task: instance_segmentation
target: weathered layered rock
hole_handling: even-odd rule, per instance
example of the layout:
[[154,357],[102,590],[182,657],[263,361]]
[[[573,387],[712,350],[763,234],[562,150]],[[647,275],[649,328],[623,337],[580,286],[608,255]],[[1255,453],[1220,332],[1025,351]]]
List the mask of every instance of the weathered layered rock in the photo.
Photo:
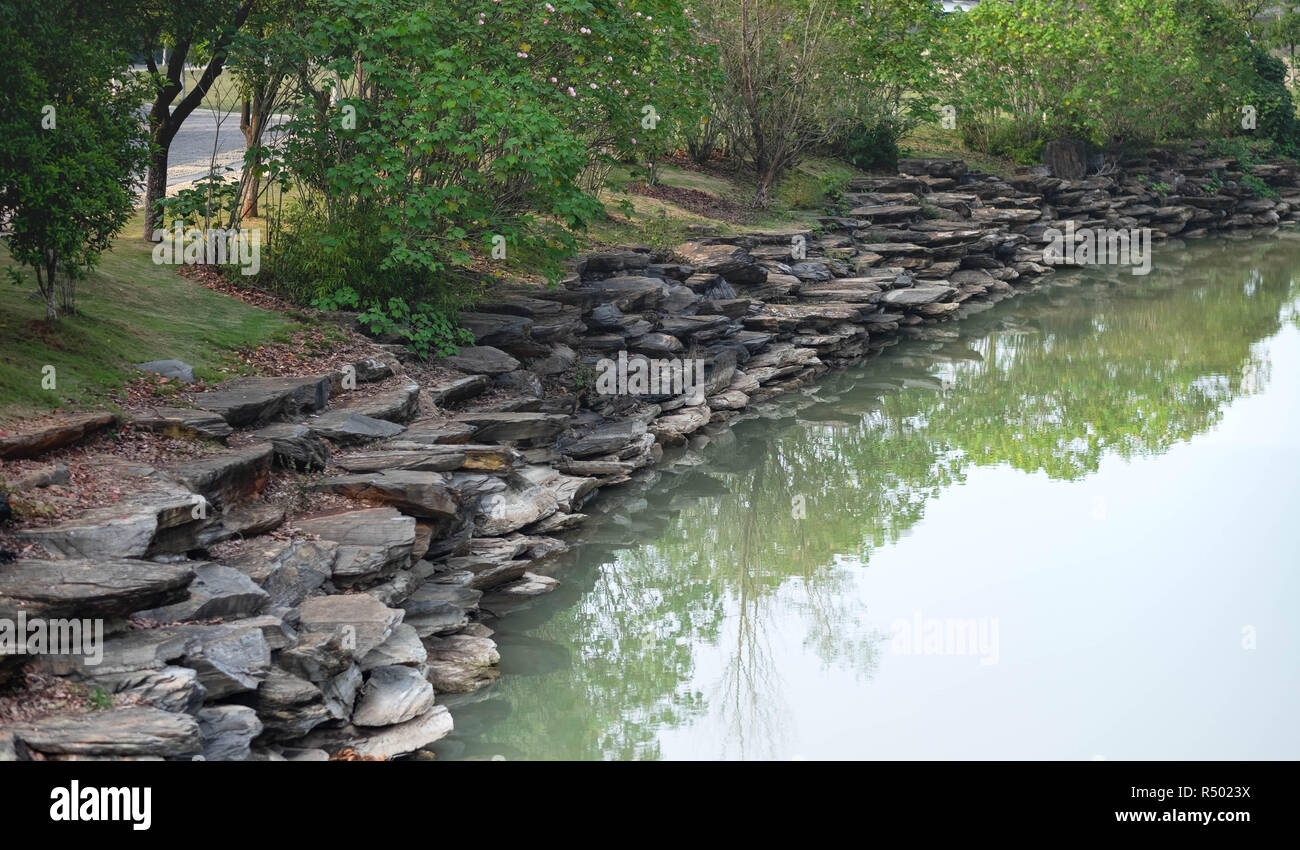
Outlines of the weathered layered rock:
[[254,438],[268,442],[272,447],[274,465],[279,468],[297,471],[307,471],[323,469],[329,465],[332,453],[329,443],[317,432],[305,424],[297,423],[277,423],[254,432]]
[[418,384],[410,383],[400,388],[355,400],[349,399],[340,409],[371,418],[401,424],[410,422],[419,412],[419,394],[420,388]]
[[[495,376],[516,370],[521,367],[519,361],[499,349],[489,345],[463,347],[457,354],[443,358],[445,364],[457,370],[475,375]],[[466,392],[467,386],[478,386],[474,384],[466,385],[462,382],[459,386],[447,385],[440,388],[443,393],[462,393],[461,397],[467,397],[476,393]],[[450,402],[461,398],[448,398]]]
[[497,665],[501,659],[495,643],[487,638],[465,635],[455,635],[445,638],[429,638],[425,641],[428,652],[429,679],[436,691],[450,693],[468,693],[489,685],[501,674]]
[[329,540],[313,541],[287,540],[249,541],[240,554],[227,558],[226,564],[246,576],[268,595],[268,605],[282,607],[295,607],[331,578],[339,547],[338,543]]
[[120,618],[145,608],[182,601],[196,573],[190,567],[135,560],[116,559],[112,560],[65,560],[57,561],[19,560],[0,568],[0,617],[13,620],[21,610],[29,617],[66,618]]
[[45,425],[29,431],[11,432],[0,431],[0,460],[33,458],[54,450],[80,441],[117,424],[119,418],[109,413],[94,413],[67,417],[53,424]]
[[322,748],[333,753],[348,747],[363,757],[388,760],[411,754],[436,742],[451,733],[453,726],[452,718],[445,706],[430,707],[424,714],[400,724],[378,729],[365,729],[353,726],[317,730],[301,740],[305,746]]
[[300,626],[304,633],[339,637],[344,648],[349,649],[354,655],[362,657],[388,640],[395,626],[402,622],[404,611],[387,607],[367,594],[345,594],[347,595],[315,597],[307,600],[301,606]]
[[132,416],[130,422],[134,428],[156,432],[168,437],[207,439],[224,442],[234,431],[221,415],[209,411],[162,407],[156,407]]
[[518,442],[538,444],[552,441],[562,433],[569,421],[569,416],[559,414],[520,412],[502,412],[484,411],[480,412],[456,414],[454,420],[474,427],[473,440],[480,442]]
[[425,387],[435,405],[444,406],[466,400],[481,394],[491,386],[491,382],[487,376],[489,373],[471,375],[439,382]]
[[474,508],[474,521],[479,534],[485,536],[495,536],[507,534],[551,515],[559,509],[559,504],[554,494],[542,487],[528,486],[484,495],[479,498]]
[[[437,472],[456,470],[465,465],[468,458],[468,453],[465,446],[434,446],[421,450],[404,450],[364,452],[340,456],[334,460],[337,467],[352,473],[362,473],[398,470]],[[494,449],[497,447],[481,447]]]
[[331,392],[331,376],[316,376],[305,378],[243,378],[232,381],[221,390],[202,393],[196,399],[196,406],[203,410],[219,413],[231,426],[242,427],[267,423],[322,410],[328,403]]
[[173,472],[173,477],[191,491],[201,495],[210,502],[219,505],[232,504],[255,495],[265,486],[270,469],[274,449],[271,443],[260,443],[250,447],[188,463]]
[[161,483],[154,489],[125,498],[120,503],[90,510],[78,517],[51,526],[23,529],[14,533],[18,538],[39,543],[50,552],[68,558],[124,558],[141,557],[150,551],[156,536],[168,530],[196,532],[209,522],[204,518],[206,511],[195,495],[180,487]]
[[280,668],[272,668],[267,677],[258,687],[256,709],[266,735],[270,740],[288,740],[302,737],[320,725],[333,719],[325,705],[323,692],[315,684]]
[[363,501],[389,505],[408,515],[437,520],[453,521],[459,517],[461,510],[460,500],[456,492],[448,487],[446,478],[442,473],[401,469],[390,469],[384,471],[343,476],[326,479],[316,484],[317,488]]
[[415,519],[390,508],[376,508],[322,516],[298,521],[297,526],[302,531],[339,544],[333,564],[333,576],[336,581],[348,582],[380,574],[409,565],[412,548],[415,540]]
[[202,740],[198,722],[193,717],[148,707],[130,707],[88,714],[46,718],[36,724],[13,726],[9,731],[29,748],[41,753],[91,756],[188,758],[200,753]]
[[205,761],[244,761],[249,759],[251,741],[263,732],[263,725],[253,708],[237,705],[221,705],[207,707],[197,713],[203,757]]
[[383,727],[402,723],[425,714],[434,704],[434,688],[417,669],[395,665],[378,667],[371,671],[353,711],[352,722],[358,727]]
[[218,564],[195,564],[193,570],[195,577],[188,589],[189,599],[162,607],[139,611],[139,616],[163,622],[216,619],[237,619],[260,613],[270,602],[269,594],[238,569]]

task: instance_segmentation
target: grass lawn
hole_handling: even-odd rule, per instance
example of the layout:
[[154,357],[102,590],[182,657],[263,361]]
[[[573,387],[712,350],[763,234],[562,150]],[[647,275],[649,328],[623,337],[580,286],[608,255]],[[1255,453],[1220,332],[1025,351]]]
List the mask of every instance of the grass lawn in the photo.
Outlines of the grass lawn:
[[[739,224],[700,215],[669,201],[628,192],[627,187],[636,177],[628,167],[619,166],[612,171],[600,198],[613,218],[592,223],[581,241],[585,248],[592,249],[622,245],[648,244],[656,248],[673,246],[691,238],[691,225],[711,226],[724,235],[756,230],[767,230],[815,225],[829,191],[844,188],[852,178],[862,173],[843,163],[832,159],[808,157],[774,188],[772,203],[767,210],[749,212],[744,222]],[[720,172],[706,173],[660,164],[659,181],[666,186],[703,191],[744,207],[753,199],[753,184],[742,177],[733,178]]]
[[957,130],[944,129],[938,123],[919,124],[899,141],[900,155],[904,157],[929,158],[943,158],[948,157],[964,159],[971,170],[979,170],[1006,178],[1012,175],[1018,164],[1011,160],[974,152],[965,148]]
[[[78,315],[62,318],[53,326],[47,325],[32,272],[20,268],[24,282],[20,287],[6,283],[7,295],[0,303],[0,421],[12,420],[58,408],[81,408],[104,402],[108,392],[139,375],[132,364],[155,359],[180,359],[194,366],[198,374],[211,380],[224,377],[220,370],[232,350],[264,342],[285,340],[299,324],[288,316],[249,305],[198,285],[178,274],[175,266],[153,264],[151,244],[139,237],[139,217],[130,223],[90,277],[77,285]],[[42,390],[42,368],[48,364],[56,368],[57,390]],[[7,251],[0,245],[0,269],[14,267]]]

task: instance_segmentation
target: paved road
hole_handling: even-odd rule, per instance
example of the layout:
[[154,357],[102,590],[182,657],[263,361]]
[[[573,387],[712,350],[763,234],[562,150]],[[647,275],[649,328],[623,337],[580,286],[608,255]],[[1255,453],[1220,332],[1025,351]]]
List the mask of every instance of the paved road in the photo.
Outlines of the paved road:
[[[217,168],[230,167],[231,171],[225,172],[230,178],[238,178],[242,170],[245,141],[239,126],[239,115],[235,113],[228,114],[207,109],[199,108],[189,115],[174,138],[169,149],[167,183],[169,194],[191,186],[197,180],[207,175],[214,164]],[[264,143],[273,141],[273,134],[269,130],[264,136]]]
[[239,128],[239,114],[226,114],[204,109],[196,109],[183,123],[169,148],[167,184],[170,190],[184,188],[207,174],[214,161],[217,167],[233,166],[232,177],[237,177],[242,167],[245,140]]

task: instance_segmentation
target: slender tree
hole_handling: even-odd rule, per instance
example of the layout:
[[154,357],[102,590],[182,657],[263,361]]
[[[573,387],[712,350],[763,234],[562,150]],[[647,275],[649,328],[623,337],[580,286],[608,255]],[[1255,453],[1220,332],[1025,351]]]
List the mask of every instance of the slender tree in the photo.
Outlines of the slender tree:
[[0,79],[0,127],[0,217],[8,226],[3,238],[14,261],[33,268],[49,322],[76,310],[76,286],[129,220],[146,151],[145,133],[137,115],[142,92],[127,72],[129,61],[124,34],[117,28],[122,10],[93,0],[45,0],[39,5],[3,0],[0,4]]

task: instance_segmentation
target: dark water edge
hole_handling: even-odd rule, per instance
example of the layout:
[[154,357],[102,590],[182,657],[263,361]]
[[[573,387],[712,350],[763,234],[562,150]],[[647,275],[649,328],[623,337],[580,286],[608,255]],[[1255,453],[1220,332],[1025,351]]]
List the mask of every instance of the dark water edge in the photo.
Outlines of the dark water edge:
[[1300,507],[1293,436],[1300,425],[1300,340],[1293,273],[1300,264],[1300,237],[1283,233],[1161,246],[1149,277],[1099,269],[1055,275],[1040,288],[956,322],[923,328],[880,356],[779,400],[700,448],[669,457],[649,481],[605,495],[584,510],[600,516],[572,538],[581,544],[543,570],[562,578],[560,589],[495,622],[503,677],[484,692],[448,698],[457,731],[436,748],[448,758],[1297,758],[1300,736],[1286,719],[1300,711],[1300,633],[1286,609],[1297,596],[1294,520]]

